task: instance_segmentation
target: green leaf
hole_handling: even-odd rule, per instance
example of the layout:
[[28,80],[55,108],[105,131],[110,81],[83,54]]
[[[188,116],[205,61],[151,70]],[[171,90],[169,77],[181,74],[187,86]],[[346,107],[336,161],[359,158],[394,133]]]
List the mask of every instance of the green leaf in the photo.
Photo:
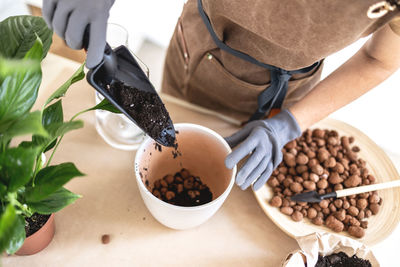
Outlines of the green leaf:
[[56,145],[57,139],[56,132],[63,124],[63,112],[61,99],[55,103],[51,105],[44,109],[42,117],[42,124],[47,131],[51,125],[57,125],[50,130],[50,137],[47,138],[35,135],[32,138],[33,144],[38,145],[47,145],[43,152],[46,152],[51,149]]
[[29,51],[25,54],[24,59],[32,59],[40,61],[42,59],[43,53],[43,44],[40,38],[37,35],[35,42]]
[[57,140],[59,139],[56,139],[48,145],[47,146],[44,150],[43,153],[44,153],[50,150],[55,147],[56,143],[57,145]]
[[16,191],[19,187],[23,186],[30,180],[34,170],[35,162],[38,153],[39,153],[38,149],[30,148],[17,147],[5,150],[5,153],[0,154],[0,164],[2,167],[0,171],[0,177],[2,178],[3,182],[8,188],[8,192],[12,192]]
[[[1,78],[0,91],[0,133],[5,132],[11,124],[25,114],[31,109],[37,98],[39,86],[40,86],[42,75],[40,66],[30,69],[19,68],[13,69],[10,67],[5,67],[11,69],[4,70],[1,72],[10,74]],[[26,60],[26,59],[19,61],[19,64],[23,64]],[[41,45],[37,42],[33,48],[32,46],[32,51],[36,49],[36,44]],[[33,57],[35,52],[31,52]]]
[[50,195],[58,190],[65,184],[73,178],[84,175],[77,169],[73,163],[64,163],[54,166],[50,166],[42,169],[36,176],[35,181],[35,187],[28,187],[26,193],[26,200],[29,202],[38,202],[46,198]]
[[23,58],[32,47],[37,39],[38,38],[42,41],[43,47],[42,59],[45,57],[50,47],[52,40],[52,31],[47,26],[43,18],[31,16],[13,16],[15,17],[10,17],[0,23],[0,55],[9,58]]
[[15,208],[10,204],[9,204],[0,218],[0,253],[1,253],[6,249],[7,249],[13,235],[15,226],[16,217]]
[[49,135],[48,134],[42,124],[42,117],[40,111],[36,111],[34,112],[25,114],[8,128],[4,135],[4,140],[9,140],[13,138],[13,137],[20,136],[27,134],[33,134],[43,136],[45,137]]
[[51,135],[53,137],[58,137],[65,134],[70,131],[82,128],[84,126],[83,121],[79,120],[75,120],[77,121],[71,121],[63,123],[55,123],[48,126],[48,131]]
[[0,56],[0,81],[1,81],[7,76],[12,75],[16,73],[25,73],[28,71],[36,71],[40,72],[41,67],[40,65],[40,61],[36,60],[26,59],[23,60],[7,59]]
[[25,148],[31,148],[35,147],[35,143],[34,145],[33,142],[29,141],[22,141],[18,146],[18,147]]
[[109,111],[115,113],[121,113],[121,111],[119,110],[106,99],[103,99],[100,103],[93,107],[87,110],[104,110]]
[[64,188],[60,188],[55,192],[50,195],[46,198],[38,202],[28,202],[29,207],[33,209],[36,212],[40,214],[49,214],[54,213],[58,211],[75,202],[76,200],[82,196],[75,194]]
[[53,123],[47,126],[47,130],[50,136],[49,138],[45,138],[37,136],[33,136],[33,145],[36,146],[46,146],[46,151],[52,148],[48,148],[54,143],[54,140],[70,131],[82,128],[83,126],[83,121],[79,120],[75,121],[71,121],[63,123]]
[[63,123],[64,122],[58,123],[53,123],[47,126],[47,130],[49,134],[50,137],[43,137],[34,135],[32,138],[32,142],[31,143],[27,142],[23,144],[24,146],[41,147],[45,147],[43,151],[44,152],[46,152],[53,148],[56,145],[58,137],[59,137],[73,130],[79,129],[83,127],[84,126],[83,121],[79,120],[75,121],[71,121]]
[[[10,203],[4,211],[0,218],[0,253],[7,249],[7,251],[14,252],[19,248],[22,244],[20,240],[21,238],[25,239],[25,232],[23,218],[17,215],[14,207]],[[21,231],[21,218],[22,220],[22,231]]]
[[23,244],[26,237],[25,226],[25,221],[24,219],[21,215],[17,215],[17,216],[14,227],[13,235],[6,250],[7,254],[13,254],[18,251]]
[[[4,197],[7,190],[6,186],[1,183],[0,184],[0,200],[4,198],[2,197]],[[0,170],[1,172],[1,167]]]
[[45,104],[45,106],[46,106],[55,99],[57,99],[64,96],[71,85],[81,80],[85,77],[84,68],[84,64],[82,64],[77,71],[73,74],[71,78],[67,81],[50,96],[47,100]]
[[48,129],[48,126],[54,123],[62,123],[63,121],[63,115],[62,100],[60,100],[44,109],[43,114],[42,123],[45,128]]
[[28,71],[26,75],[15,75],[6,77],[0,86],[0,133],[3,132],[11,125],[13,121],[19,118],[29,111],[35,102],[37,97],[38,89],[41,82],[41,73],[37,73]]

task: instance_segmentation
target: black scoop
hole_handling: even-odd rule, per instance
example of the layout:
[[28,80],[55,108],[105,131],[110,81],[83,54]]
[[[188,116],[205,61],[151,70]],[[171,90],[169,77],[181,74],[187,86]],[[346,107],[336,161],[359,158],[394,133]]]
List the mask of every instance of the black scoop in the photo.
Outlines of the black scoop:
[[325,194],[319,194],[315,191],[310,191],[308,192],[297,194],[291,197],[291,200],[294,201],[300,202],[317,203],[321,202],[323,199],[332,198],[336,198],[337,196],[336,192],[333,192]]
[[144,72],[130,52],[125,46],[120,46],[114,49],[114,50],[107,44],[102,62],[87,73],[87,81],[114,106],[124,114],[147,134],[157,142],[164,146],[173,146],[175,142],[175,130],[171,119],[164,105],[155,89]]

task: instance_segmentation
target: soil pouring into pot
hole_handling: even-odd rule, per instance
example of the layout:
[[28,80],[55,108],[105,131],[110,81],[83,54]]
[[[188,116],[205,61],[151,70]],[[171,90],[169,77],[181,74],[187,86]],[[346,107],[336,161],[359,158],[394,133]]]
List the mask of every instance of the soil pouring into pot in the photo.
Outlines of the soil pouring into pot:
[[[115,81],[110,84],[110,91],[120,105],[127,111],[130,116],[136,120],[137,124],[141,126],[145,132],[149,134],[152,138],[159,137],[161,132],[165,129],[169,127],[170,123],[169,115],[163,104],[156,93],[143,91],[127,85],[120,81]],[[173,136],[167,134],[165,137],[168,144],[173,145],[175,140]]]
[[55,231],[54,214],[50,215],[43,215],[35,213],[30,218],[26,218],[25,228],[26,234],[26,238],[22,246],[16,253],[18,255],[32,255],[37,253],[46,248],[53,238]]

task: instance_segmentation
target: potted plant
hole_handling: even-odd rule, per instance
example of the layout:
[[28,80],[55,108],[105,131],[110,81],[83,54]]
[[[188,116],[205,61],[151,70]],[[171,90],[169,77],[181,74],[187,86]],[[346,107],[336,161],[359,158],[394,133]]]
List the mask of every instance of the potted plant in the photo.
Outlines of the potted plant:
[[[5,251],[11,255],[17,251],[21,254],[31,254],[41,250],[50,242],[54,231],[53,214],[75,201],[79,196],[62,187],[74,177],[78,177],[84,175],[71,163],[64,163],[56,165],[51,165],[52,158],[65,133],[83,127],[83,122],[73,118],[68,121],[64,121],[61,97],[65,95],[70,85],[84,78],[83,64],[75,74],[50,96],[41,110],[37,111],[30,111],[36,100],[42,76],[40,62],[46,55],[51,43],[52,31],[48,29],[42,18],[30,16],[19,16],[9,18],[0,23],[0,253]],[[36,234],[42,233],[45,228],[51,233],[40,240],[42,246],[29,251],[25,249],[31,246],[24,240],[30,235],[27,242],[35,236],[31,233],[41,228]],[[28,135],[29,139],[19,142],[14,138]],[[45,152],[51,153],[49,158],[46,162],[43,156]]]
[[[41,110],[37,111],[30,111],[37,98],[42,76],[40,62],[46,56],[52,41],[52,32],[41,17],[25,16],[15,16],[0,22],[0,253],[5,251],[9,254],[15,253],[24,255],[36,253],[48,245],[54,234],[53,214],[75,201],[80,196],[71,192],[63,187],[67,182],[76,177],[83,176],[73,163],[63,163],[56,165],[51,165],[52,158],[64,135],[68,132],[83,127],[83,122],[75,119],[78,115],[91,110],[101,109],[113,112],[120,112],[106,100],[92,108],[79,112],[68,121],[64,121],[62,99],[71,85],[85,77],[84,64],[59,88],[48,98]],[[18,142],[15,138],[20,136],[29,137],[27,140]],[[50,155],[46,162],[44,155],[46,152]],[[38,246],[29,243],[37,241]]]

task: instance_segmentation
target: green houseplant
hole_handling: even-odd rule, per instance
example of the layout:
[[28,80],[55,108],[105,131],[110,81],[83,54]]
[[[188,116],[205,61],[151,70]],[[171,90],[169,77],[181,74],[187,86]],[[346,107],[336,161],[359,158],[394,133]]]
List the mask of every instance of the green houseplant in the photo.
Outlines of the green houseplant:
[[[30,111],[36,100],[42,76],[40,62],[46,55],[51,43],[52,32],[40,17],[22,16],[8,18],[0,23],[0,252],[5,251],[10,254],[15,253],[22,245],[26,237],[25,227],[28,219],[33,216],[48,215],[58,211],[75,201],[79,196],[62,187],[73,178],[84,175],[71,163],[64,163],[57,165],[50,165],[54,154],[64,134],[70,131],[83,127],[83,122],[74,118],[64,121],[61,97],[65,95],[70,85],[84,78],[83,64],[74,75],[50,96],[40,111]],[[43,162],[42,154],[49,151],[50,156],[47,162]],[[27,140],[18,143],[15,138],[21,136],[29,136]]]
[[[31,111],[32,107],[36,101],[42,76],[40,63],[46,56],[52,41],[52,33],[42,18],[30,16],[15,16],[0,22],[0,253],[5,251],[9,254],[15,253],[22,245],[26,237],[25,227],[33,216],[48,216],[73,203],[79,196],[69,191],[63,187],[67,182],[76,177],[83,176],[73,163],[64,163],[56,165],[50,165],[54,154],[64,135],[68,132],[83,127],[83,122],[75,119],[81,114],[88,111],[99,109],[110,111],[116,113],[121,113],[105,99],[96,106],[80,112],[67,121],[64,120],[62,104],[62,98],[72,84],[83,79],[85,75],[83,65],[59,88],[53,92],[40,111]],[[28,137],[28,140],[18,142],[15,138],[21,136]],[[43,160],[43,156],[46,151],[50,155],[47,161]]]

